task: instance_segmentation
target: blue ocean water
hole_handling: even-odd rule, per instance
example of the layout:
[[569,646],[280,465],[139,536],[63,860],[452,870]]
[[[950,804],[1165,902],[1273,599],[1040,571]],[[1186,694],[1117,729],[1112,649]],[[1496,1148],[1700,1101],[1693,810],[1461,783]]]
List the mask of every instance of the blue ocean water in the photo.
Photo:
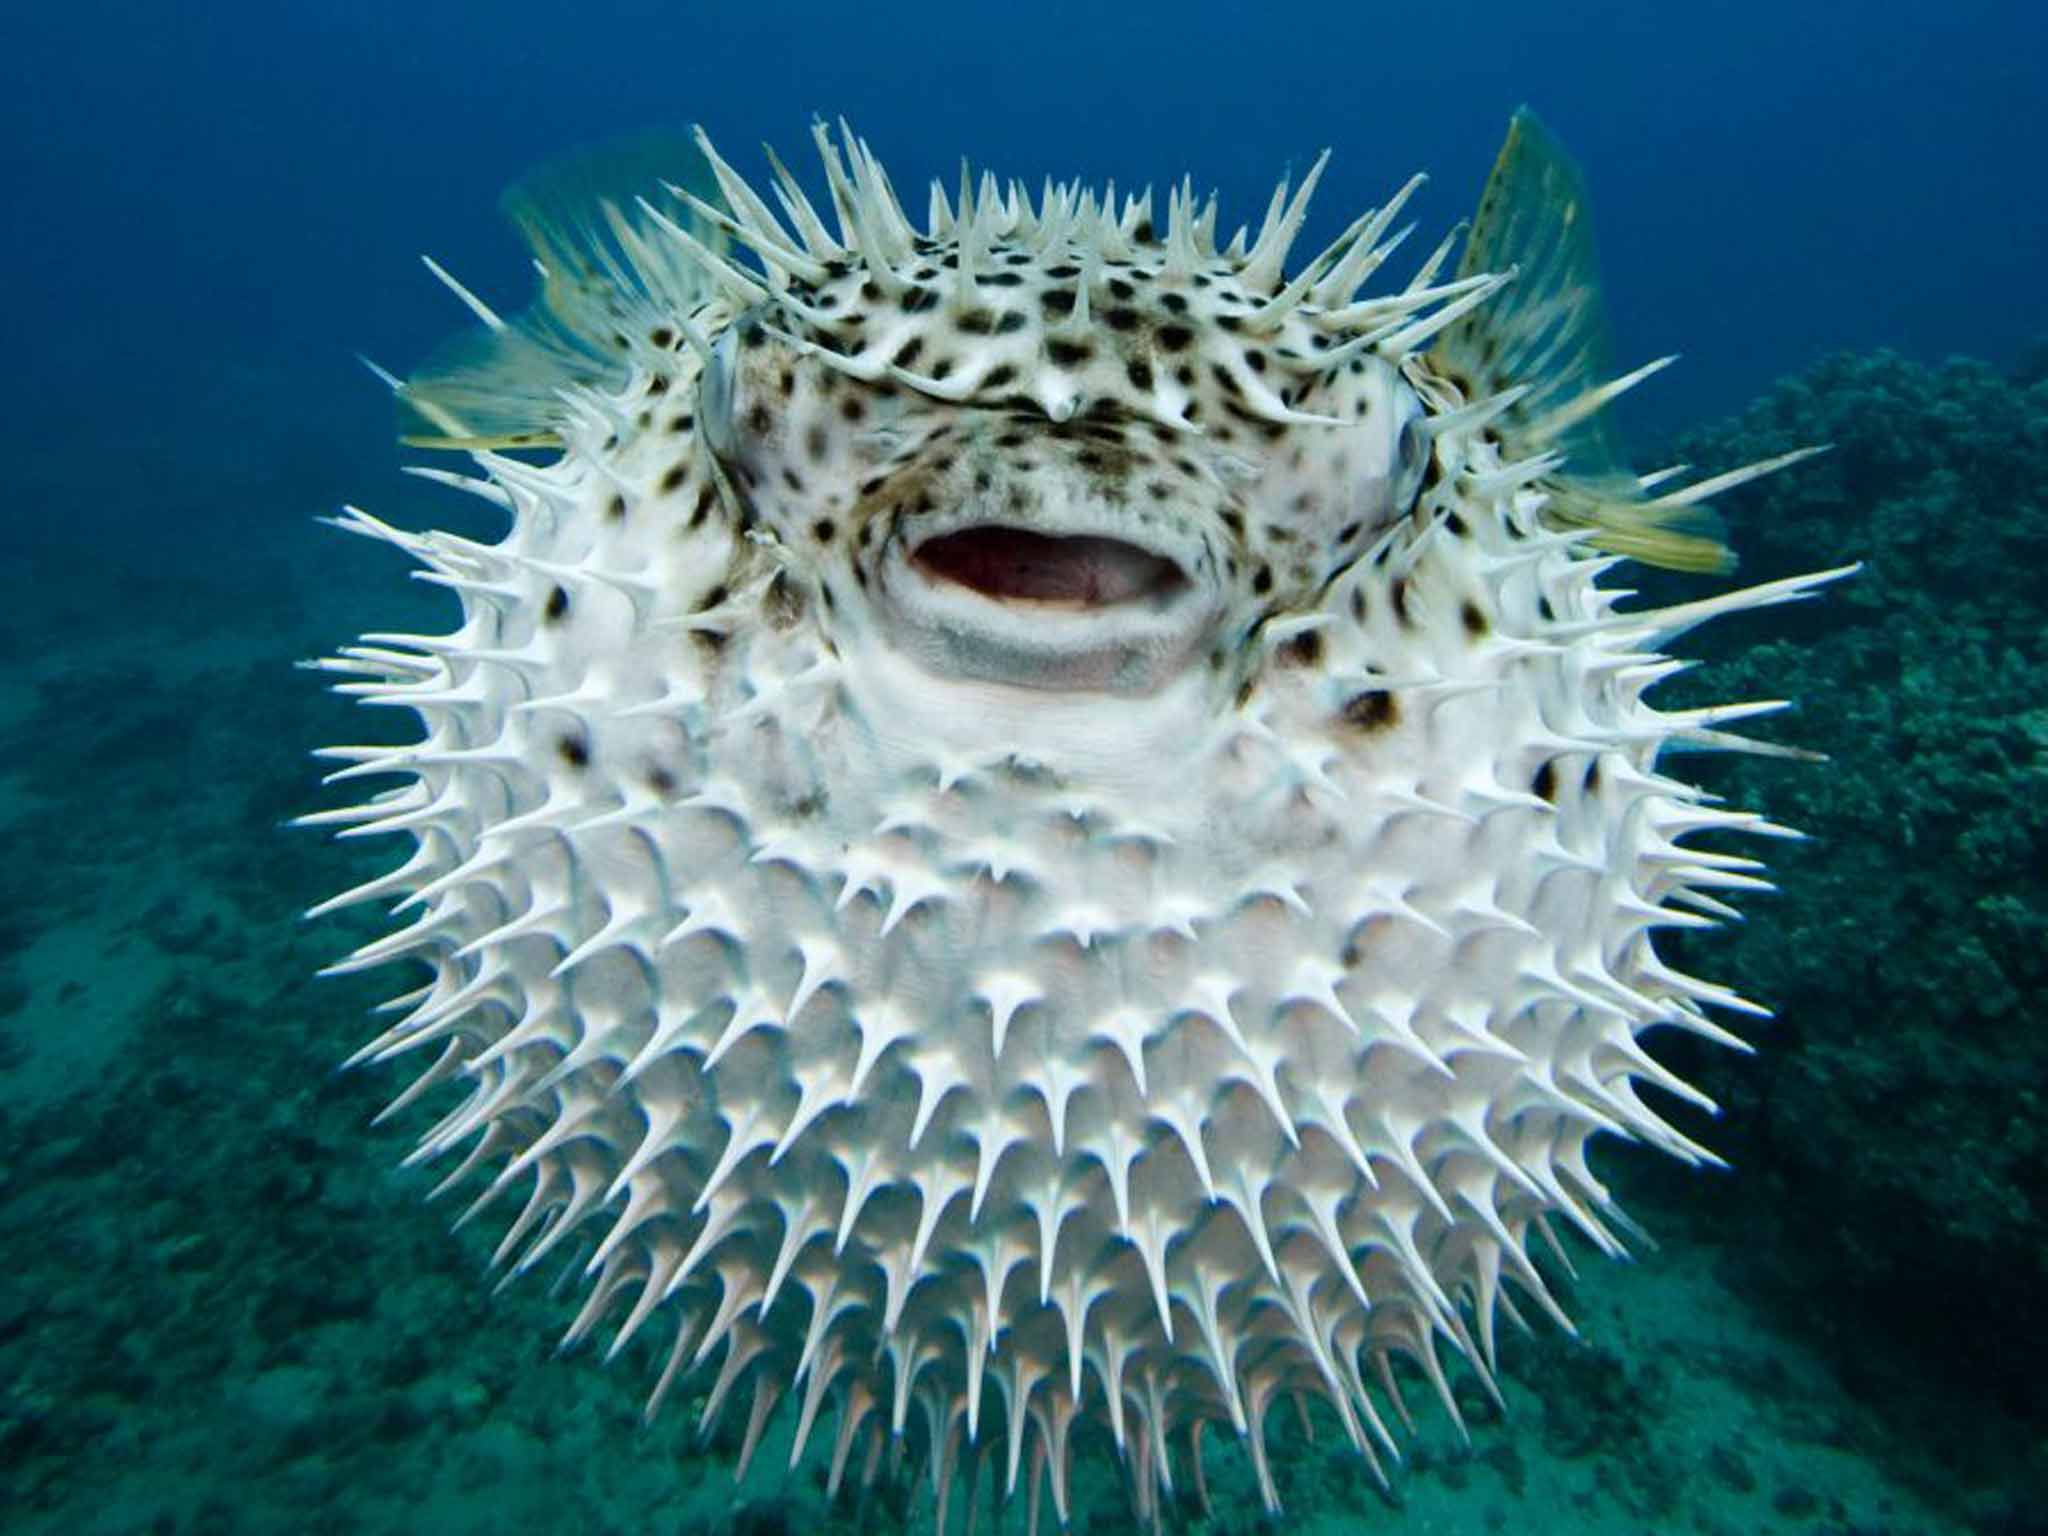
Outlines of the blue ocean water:
[[1185,172],[1224,193],[1228,216],[1255,220],[1278,173],[1337,150],[1309,235],[1329,235],[1417,168],[1435,177],[1418,211],[1433,231],[1465,215],[1513,107],[1531,103],[1583,162],[1594,190],[1620,355],[1686,354],[1647,407],[1665,425],[1733,408],[1767,380],[1834,348],[1885,345],[1930,358],[1960,351],[2004,365],[2035,339],[2048,206],[2033,155],[2048,26],[2038,6],[1989,0],[1913,8],[1822,0],[1764,3],[1511,5],[1464,0],[1442,6],[1307,6],[1276,16],[1233,5],[1037,5],[1013,14],[990,8],[597,4],[574,14],[525,6],[23,7],[10,23],[0,114],[19,233],[7,253],[14,303],[7,411],[42,439],[88,429],[115,377],[162,421],[200,378],[237,363],[290,370],[294,389],[338,401],[353,351],[403,363],[457,319],[414,264],[429,249],[482,293],[523,293],[523,262],[493,212],[500,189],[532,164],[579,143],[700,120],[747,161],[763,139],[799,154],[812,115],[848,115],[909,189],[954,174],[960,155],[1034,183],[1047,174],[1163,184]]
[[[1860,454],[1830,508],[1936,483],[2041,434],[2038,417],[1982,443],[1967,433],[2041,377],[2048,208],[2038,137],[2048,93],[2048,11],[2008,0],[1913,6],[1822,0],[1369,6],[748,4],[142,6],[89,1],[15,9],[0,50],[0,160],[9,194],[5,488],[14,553],[0,577],[4,825],[17,851],[0,896],[0,1230],[22,1284],[0,1310],[0,1529],[128,1531],[651,1528],[631,1510],[489,1503],[467,1489],[567,1487],[543,1457],[548,1425],[673,1469],[682,1441],[630,1428],[638,1378],[581,1401],[541,1344],[565,1303],[534,1295],[494,1322],[481,1281],[446,1264],[435,1214],[367,1261],[333,1229],[380,1226],[420,1193],[306,1150],[329,1066],[359,1043],[361,996],[302,986],[323,944],[288,922],[335,866],[273,831],[313,794],[303,756],[341,717],[288,703],[289,661],[405,616],[396,572],[310,522],[349,500],[411,524],[460,515],[399,474],[389,402],[356,353],[402,371],[468,319],[418,264],[423,250],[507,309],[528,295],[527,261],[497,211],[499,192],[529,167],[576,145],[701,121],[749,173],[764,139],[802,166],[813,115],[847,116],[908,190],[976,168],[1161,187],[1184,172],[1222,194],[1226,226],[1258,220],[1275,179],[1335,149],[1304,243],[1312,248],[1421,168],[1418,249],[1468,213],[1514,108],[1531,104],[1582,164],[1593,195],[1618,361],[1684,354],[1622,417],[1629,437],[1652,444],[1737,412],[1829,353],[1904,357],[1825,373],[1715,442],[1764,441],[1837,390],[1829,431]],[[1472,1454],[1426,1432],[1407,1511],[1327,1491],[1319,1519],[1351,1529],[1480,1530],[1541,1504],[1539,1530],[1708,1530],[2041,1532],[2045,1407],[1990,1364],[1978,1378],[1841,1374],[1849,1348],[1818,1322],[1796,1358],[1756,1344],[1719,1399],[1688,1398],[1629,1349],[1632,1320],[1553,1373],[1583,1387],[1583,1423],[1538,1422],[1557,1477],[1504,1437]],[[2041,803],[2040,625],[2013,624],[2014,600],[1954,640],[1984,662],[1975,718],[2002,721],[1938,789],[1948,807]],[[1946,992],[1981,990],[2000,1029],[2031,1007],[2044,930],[2024,888],[2005,905],[1950,904],[1985,961]],[[1998,1450],[1941,1486],[1887,1481],[1894,1405],[1922,1393]],[[1716,1307],[1716,1228],[1611,1303],[1616,1318]],[[2006,506],[2004,574],[2027,570],[2040,493],[2018,457],[1974,494],[1926,503],[1955,515]],[[1869,740],[1962,698],[1890,659],[1863,680],[1887,708],[1843,717]],[[2038,855],[2039,820],[2006,820],[1997,856],[1927,812],[1957,875],[2004,881]],[[363,1389],[347,1331],[394,1291],[435,1321],[382,1350]],[[198,1146],[242,1169],[240,1230],[167,1172]],[[1669,1467],[1631,1424],[1667,1410],[1700,1439],[1679,1457],[1695,1492],[1660,1502]],[[381,1455],[430,1433],[453,1459],[394,1491],[363,1491]],[[716,1525],[729,1496],[710,1474],[651,1529]],[[1789,1267],[1775,1279],[1780,1316],[1827,1310],[1812,1272]],[[1814,1422],[1723,1433],[1757,1403],[1792,1394]],[[514,1357],[448,1375],[474,1335],[520,1334]],[[80,1110],[101,1084],[137,1096],[118,1136]],[[1880,1121],[1918,1091],[1905,1067],[1868,1092]],[[2031,1150],[2039,1103],[2021,1094],[1998,1138]],[[2016,1175],[1984,1198],[2038,1221],[2038,1191]],[[2039,1357],[2040,1296],[2012,1321],[2022,1358]],[[1720,1183],[1700,1199],[1736,1226],[1748,1195]],[[153,1454],[156,1416],[183,1420],[195,1442]],[[1982,1171],[1956,1162],[1924,1172],[1948,1196]],[[1692,1338],[1695,1369],[1750,1325]],[[1859,888],[1871,894],[1912,855],[1892,847]],[[1757,961],[1788,990],[1802,978],[1797,955]],[[301,1085],[253,1099],[222,1087],[231,1068],[247,1083]],[[108,1171],[128,1136],[153,1176]],[[1755,1184],[1796,1214],[1797,1174]],[[181,1050],[211,1063],[202,1070],[137,1070]],[[213,1060],[227,1018],[249,1056]],[[348,1149],[380,1168],[403,1142]],[[1955,353],[1983,365],[1968,374],[1927,370]],[[1850,1247],[1888,1225],[1866,1208]],[[1895,570],[1866,594],[1914,590]]]

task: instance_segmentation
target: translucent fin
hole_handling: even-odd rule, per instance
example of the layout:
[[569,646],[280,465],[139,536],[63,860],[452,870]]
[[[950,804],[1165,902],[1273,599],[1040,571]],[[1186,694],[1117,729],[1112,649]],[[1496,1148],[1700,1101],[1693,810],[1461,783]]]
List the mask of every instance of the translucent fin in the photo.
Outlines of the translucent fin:
[[1518,278],[1498,296],[1449,327],[1430,354],[1434,368],[1462,382],[1468,401],[1484,399],[1523,384],[1530,388],[1496,419],[1505,457],[1515,460],[1562,453],[1564,468],[1540,483],[1552,498],[1547,513],[1559,525],[1593,530],[1597,546],[1671,569],[1724,570],[1733,560],[1719,538],[1719,521],[1701,507],[1655,505],[1620,460],[1599,408],[1614,380],[1592,228],[1581,171],[1526,106],[1515,113],[1480,200],[1459,268],[1460,278],[1517,267]]
[[653,220],[638,200],[644,199],[714,252],[724,251],[726,237],[668,190],[669,183],[718,206],[719,194],[711,168],[698,148],[683,136],[663,134],[623,141],[552,160],[507,191],[501,205],[531,252],[541,281],[537,298],[518,316],[501,322],[450,278],[442,277],[484,322],[443,342],[398,388],[402,440],[410,446],[467,450],[558,445],[563,391],[584,387],[617,389],[624,381],[636,356],[662,352],[651,333],[687,315],[711,295],[710,281],[672,238],[652,238]]

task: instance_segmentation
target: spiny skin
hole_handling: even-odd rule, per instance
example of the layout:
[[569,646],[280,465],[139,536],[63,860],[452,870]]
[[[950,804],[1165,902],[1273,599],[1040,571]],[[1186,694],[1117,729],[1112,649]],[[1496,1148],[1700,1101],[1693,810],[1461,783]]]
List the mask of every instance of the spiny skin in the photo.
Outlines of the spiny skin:
[[[1417,1362],[1454,1416],[1440,1342],[1492,1384],[1496,1317],[1513,1291],[1566,1324],[1528,1254],[1555,1216],[1616,1251],[1586,1146],[1601,1131],[1708,1159],[1638,1098],[1641,1081],[1701,1103],[1639,1044],[1661,1022],[1730,1042],[1701,1004],[1759,1010],[1658,960],[1651,932],[1726,912],[1711,891],[1758,886],[1752,861],[1681,845],[1701,829],[1775,830],[1659,771],[1659,749],[1761,705],[1673,716],[1646,704],[1661,637],[1724,610],[1803,596],[1813,577],[1661,613],[1619,614],[1590,542],[1683,548],[1632,495],[1575,521],[1558,459],[1585,397],[1530,408],[1488,357],[1534,350],[1542,320],[1478,322],[1503,279],[1481,272],[1432,288],[1445,248],[1402,293],[1360,301],[1399,199],[1289,279],[1282,267],[1307,196],[1278,196],[1258,242],[1216,250],[1213,211],[1176,192],[1163,233],[1143,205],[1051,187],[1039,204],[988,182],[914,231],[863,146],[821,138],[840,230],[835,235],[782,174],[783,222],[714,155],[724,209],[617,219],[604,310],[559,304],[541,342],[573,385],[543,422],[484,422],[444,380],[407,390],[446,442],[473,447],[511,526],[494,546],[343,520],[411,550],[463,603],[452,635],[374,638],[329,663],[353,693],[418,711],[424,737],[406,749],[340,749],[342,776],[400,774],[402,787],[316,820],[413,839],[407,863],[342,901],[398,895],[409,924],[342,965],[411,959],[428,978],[365,1058],[432,1054],[418,1085],[463,1091],[419,1148],[519,1203],[498,1255],[524,1269],[572,1238],[588,1245],[591,1289],[569,1338],[617,1323],[615,1348],[659,1312],[676,1332],[661,1386],[702,1365],[711,1421],[735,1392],[749,1399],[748,1454],[780,1399],[831,1431],[832,1476],[875,1477],[889,1435],[921,1446],[943,1514],[956,1469],[1049,1489],[1063,1521],[1076,1421],[1108,1427],[1145,1517],[1213,1423],[1244,1439],[1272,1504],[1261,1425],[1279,1395],[1322,1400],[1379,1475],[1396,1355]],[[541,468],[487,450],[544,429],[564,451]]]

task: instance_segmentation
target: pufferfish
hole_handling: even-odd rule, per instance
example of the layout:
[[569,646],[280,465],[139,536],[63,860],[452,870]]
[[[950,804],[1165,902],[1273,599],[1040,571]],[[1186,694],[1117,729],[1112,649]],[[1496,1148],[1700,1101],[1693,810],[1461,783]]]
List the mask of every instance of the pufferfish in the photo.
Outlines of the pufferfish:
[[1265,1429],[1281,1398],[1334,1424],[1381,1481],[1417,1381],[1456,1419],[1453,1370],[1497,1396],[1497,1321],[1535,1310],[1571,1327],[1534,1256],[1568,1228],[1612,1254],[1626,1225],[1587,1156],[1602,1133],[1711,1162],[1640,1090],[1712,1107],[1643,1046],[1659,1025],[1737,1046],[1717,1015],[1761,1008],[1658,957],[1656,931],[1713,924],[1761,867],[1694,836],[1785,831],[1664,771],[1667,749],[1756,747],[1722,727],[1774,702],[1659,711],[1667,639],[1712,616],[1808,597],[1833,571],[1642,611],[1601,581],[1624,558],[1695,570],[1723,563],[1703,501],[1798,454],[1678,488],[1619,469],[1594,413],[1660,363],[1609,380],[1581,179],[1528,114],[1517,115],[1454,269],[1455,231],[1402,285],[1377,288],[1418,176],[1307,261],[1289,264],[1323,160],[1233,239],[1185,181],[1165,197],[961,177],[915,224],[865,142],[818,126],[826,212],[774,155],[765,198],[702,137],[609,198],[582,172],[546,176],[511,201],[543,277],[539,300],[509,321],[436,268],[483,325],[396,388],[418,445],[468,453],[478,475],[431,473],[503,511],[498,541],[402,531],[349,508],[339,525],[400,546],[461,604],[450,633],[370,636],[323,663],[345,693],[419,717],[410,744],[336,748],[337,779],[396,778],[364,803],[306,819],[409,843],[401,867],[316,909],[393,898],[399,926],[334,969],[405,962],[413,984],[358,1061],[423,1060],[397,1105],[442,1104],[416,1151],[510,1218],[496,1257],[516,1272],[564,1258],[588,1280],[567,1339],[657,1337],[655,1402],[696,1372],[706,1427],[738,1414],[744,1467],[779,1407],[793,1417],[791,1466],[815,1445],[833,1490],[899,1470],[928,1480],[942,1531],[955,1485],[1049,1498],[1065,1522],[1076,1439],[1118,1459],[1138,1517],[1156,1522],[1177,1478],[1203,1493],[1205,1431],[1239,1442],[1275,1508]]

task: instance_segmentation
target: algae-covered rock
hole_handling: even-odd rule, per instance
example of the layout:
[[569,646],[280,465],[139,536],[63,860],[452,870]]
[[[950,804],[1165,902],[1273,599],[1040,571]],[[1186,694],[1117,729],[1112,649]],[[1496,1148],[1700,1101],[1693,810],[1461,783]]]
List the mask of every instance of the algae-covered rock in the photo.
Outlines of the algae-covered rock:
[[1795,694],[1799,711],[1761,733],[1829,756],[1810,767],[1760,757],[1713,761],[1696,770],[1712,788],[1810,834],[1812,842],[1766,849],[1786,897],[1753,904],[1747,923],[1683,946],[1780,1012],[1777,1023],[1753,1030],[1761,1062],[1677,1048],[1731,1113],[1701,1136],[1743,1169],[1742,1217],[1776,1226],[1783,1244],[1743,1244],[1746,1260],[1835,1322],[1860,1369],[1919,1344],[2023,1418],[2047,1415],[2041,1322],[2048,1289],[2048,1181],[2043,1178],[2042,1096],[2048,1093],[2048,500],[2048,382],[2025,383],[1965,360],[1933,368],[1885,353],[1831,359],[1778,387],[1735,420],[1681,443],[1677,456],[1712,470],[1815,442],[1834,448],[1725,505],[1747,580],[1861,558],[1866,569],[1821,601],[1703,636],[1705,689],[1719,699]]

